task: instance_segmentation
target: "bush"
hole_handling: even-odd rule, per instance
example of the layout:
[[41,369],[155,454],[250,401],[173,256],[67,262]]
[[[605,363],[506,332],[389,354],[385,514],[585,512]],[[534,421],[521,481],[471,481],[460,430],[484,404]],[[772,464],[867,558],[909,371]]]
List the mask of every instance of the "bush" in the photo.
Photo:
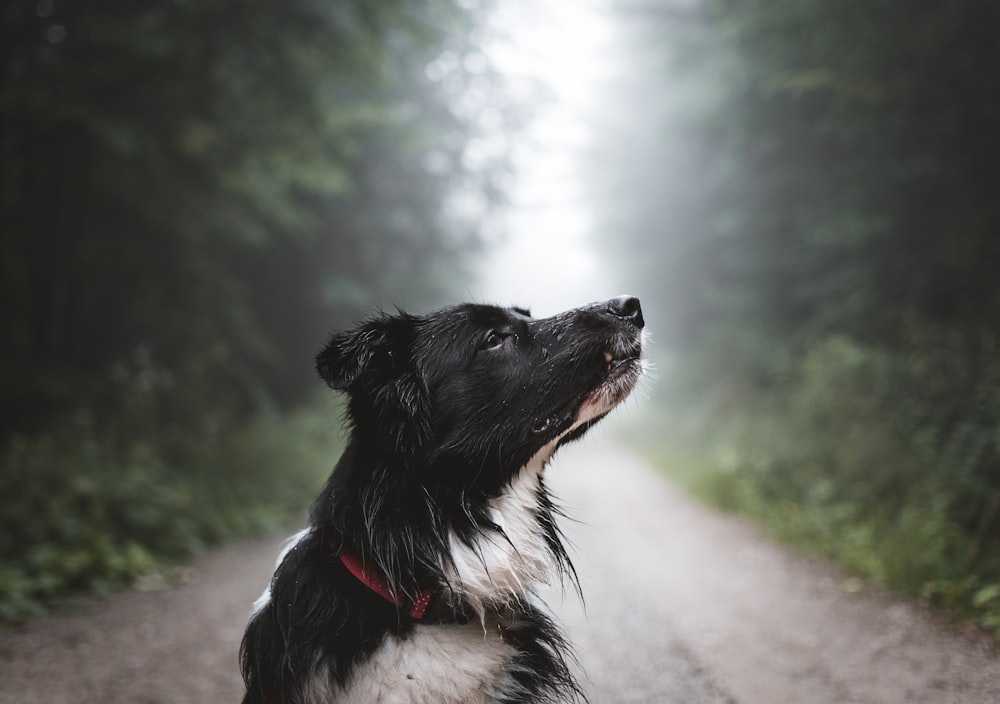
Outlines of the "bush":
[[196,429],[165,428],[158,437],[122,435],[132,418],[98,428],[83,414],[34,437],[16,437],[8,442],[1,457],[0,494],[8,498],[0,510],[0,619],[11,621],[33,616],[82,592],[103,591],[133,582],[137,577],[156,572],[224,540],[271,531],[302,515],[335,461],[340,442],[339,424],[340,408],[337,402],[323,399],[285,417],[265,412],[249,420],[206,422]]
[[[837,337],[824,339],[777,376],[767,393],[727,392],[707,412],[693,414],[703,419],[672,439],[673,454],[660,459],[694,493],[724,509],[749,515],[778,537],[815,553],[838,560],[854,572],[1000,629],[1000,562],[996,549],[1000,535],[995,503],[989,500],[1000,488],[995,471],[1000,402],[991,381],[1000,371],[1000,361],[978,370],[955,369],[957,359],[969,359],[968,353],[958,355],[948,339],[920,337],[907,354],[891,353]],[[663,427],[683,427],[679,422],[661,419]]]

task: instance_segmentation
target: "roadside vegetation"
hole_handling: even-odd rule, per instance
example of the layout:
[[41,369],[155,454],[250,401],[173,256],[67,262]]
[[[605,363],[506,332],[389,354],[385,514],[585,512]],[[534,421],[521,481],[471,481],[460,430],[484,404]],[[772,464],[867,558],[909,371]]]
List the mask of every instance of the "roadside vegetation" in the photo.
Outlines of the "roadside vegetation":
[[623,7],[622,22],[642,51],[616,88],[620,105],[646,95],[645,111],[624,113],[594,158],[629,154],[629,169],[601,170],[593,189],[605,212],[601,231],[616,233],[608,253],[631,274],[621,287],[640,294],[662,361],[657,398],[661,409],[652,452],[695,493],[724,508],[750,516],[782,539],[837,560],[855,572],[1000,631],[1000,285],[1000,216],[997,162],[1000,157],[997,8],[988,2],[833,3],[795,0],[755,3],[715,0],[694,6],[635,4]]
[[500,202],[507,156],[495,140],[484,149],[481,113],[488,108],[491,129],[504,130],[513,119],[488,60],[476,52],[472,37],[485,19],[488,3],[293,0],[278,3],[141,1],[132,3],[16,0],[4,6],[0,37],[0,313],[4,326],[0,366],[0,619],[20,620],[86,592],[153,578],[206,546],[283,526],[305,508],[337,455],[339,411],[319,390],[312,360],[328,333],[383,305],[422,310],[464,291],[465,264],[481,244],[477,223]]
[[251,419],[216,418],[197,429],[164,426],[157,432],[136,431],[135,424],[147,420],[133,414],[115,416],[109,423],[99,425],[82,413],[41,433],[9,439],[2,459],[4,470],[0,477],[0,494],[17,499],[4,509],[0,539],[0,620],[16,621],[42,614],[51,607],[71,603],[79,594],[105,591],[133,584],[154,585],[173,581],[185,559],[224,541],[270,533],[304,519],[310,498],[316,494],[339,454],[341,409],[337,400],[318,400],[286,413],[262,413]]
[[878,582],[1000,634],[1000,554],[996,549],[996,505],[983,500],[993,491],[989,477],[977,476],[977,467],[995,429],[986,417],[978,427],[969,422],[951,436],[918,415],[910,391],[916,387],[933,394],[935,370],[908,360],[896,360],[841,339],[831,339],[809,354],[800,367],[790,370],[782,388],[750,397],[726,390],[710,400],[663,380],[674,393],[670,404],[658,401],[630,436],[672,480],[706,503],[752,519],[773,536],[808,553],[835,560],[851,574]]

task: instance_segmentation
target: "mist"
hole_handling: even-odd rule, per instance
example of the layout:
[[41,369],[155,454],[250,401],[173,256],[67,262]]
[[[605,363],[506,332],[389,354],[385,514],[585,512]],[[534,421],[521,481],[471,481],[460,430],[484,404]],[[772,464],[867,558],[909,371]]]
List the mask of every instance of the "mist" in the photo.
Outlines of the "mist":
[[616,273],[602,266],[593,242],[598,215],[586,195],[588,160],[597,137],[593,115],[600,110],[601,98],[613,78],[608,56],[614,51],[613,32],[599,6],[589,3],[551,3],[544,6],[523,2],[501,4],[490,22],[497,39],[486,51],[505,80],[516,85],[532,85],[538,97],[527,125],[517,135],[511,151],[512,180],[507,199],[492,224],[497,234],[480,259],[473,290],[476,300],[521,305],[540,315],[552,314],[594,300],[611,297],[617,290]]
[[539,317],[627,292],[640,297],[659,372],[623,435],[660,473],[702,502],[742,515],[789,544],[993,632],[1000,626],[1000,333],[1000,174],[1000,10],[990,2],[649,1],[532,3],[525,0],[228,2],[16,0],[0,9],[0,309],[6,332],[0,351],[2,494],[19,499],[0,511],[0,619],[38,618],[74,595],[129,586],[222,544],[275,530],[299,514],[340,448],[338,401],[323,393],[312,360],[330,333],[385,310],[420,314],[461,300],[523,306]]

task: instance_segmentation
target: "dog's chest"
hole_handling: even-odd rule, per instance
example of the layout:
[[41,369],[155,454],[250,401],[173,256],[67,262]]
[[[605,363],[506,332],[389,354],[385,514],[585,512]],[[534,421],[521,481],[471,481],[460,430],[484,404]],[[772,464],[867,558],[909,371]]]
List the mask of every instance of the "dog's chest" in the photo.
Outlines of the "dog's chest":
[[318,676],[307,689],[305,701],[311,704],[349,702],[353,704],[489,704],[504,694],[509,685],[505,677],[514,653],[495,628],[485,628],[480,622],[463,625],[418,625],[406,637],[388,636],[370,658],[357,666],[343,690],[330,688],[326,676]]
[[456,584],[466,600],[479,610],[490,604],[507,603],[518,600],[537,585],[546,583],[553,577],[554,569],[550,551],[539,524],[538,505],[541,486],[542,462],[538,461],[525,466],[504,493],[490,501],[490,517],[504,534],[488,531],[478,536],[471,545],[460,540],[453,534],[451,538],[451,560],[455,572]]

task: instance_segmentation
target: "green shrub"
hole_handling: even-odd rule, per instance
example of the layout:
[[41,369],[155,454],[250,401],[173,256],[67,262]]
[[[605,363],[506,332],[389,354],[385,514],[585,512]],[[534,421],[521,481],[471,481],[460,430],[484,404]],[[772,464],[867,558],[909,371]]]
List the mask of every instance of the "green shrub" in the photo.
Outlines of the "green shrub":
[[833,336],[815,345],[794,364],[786,365],[766,393],[726,392],[709,409],[693,414],[689,405],[684,416],[703,419],[693,424],[678,423],[676,410],[665,410],[657,423],[662,427],[688,427],[687,434],[673,433],[670,456],[661,454],[661,463],[692,492],[722,508],[748,515],[782,540],[843,563],[849,570],[993,627],[1000,628],[1000,526],[996,521],[997,502],[988,500],[1000,490],[996,455],[1000,398],[992,385],[1000,370],[1000,361],[977,370],[957,369],[954,360],[970,356],[958,354],[949,340],[919,338],[909,354],[894,354]]
[[6,499],[0,512],[0,619],[15,620],[33,616],[82,592],[102,591],[130,583],[139,576],[162,570],[220,541],[270,531],[302,515],[336,459],[340,442],[338,402],[324,399],[286,416],[263,413],[249,420],[207,423],[197,428],[165,430],[159,437],[127,437],[120,429],[128,423],[110,423],[101,431],[83,417],[29,438],[14,438],[4,447],[0,472],[0,492]]

